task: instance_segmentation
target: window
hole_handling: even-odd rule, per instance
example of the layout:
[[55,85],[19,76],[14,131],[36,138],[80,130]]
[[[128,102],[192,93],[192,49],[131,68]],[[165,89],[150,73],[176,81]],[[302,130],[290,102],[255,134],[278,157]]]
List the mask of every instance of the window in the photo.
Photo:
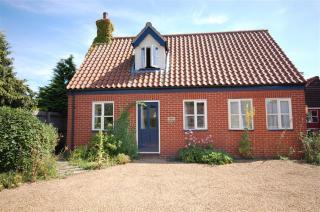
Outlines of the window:
[[145,48],[141,48],[141,67],[145,67]]
[[92,129],[95,130],[106,130],[108,127],[113,126],[114,114],[114,106],[113,102],[95,102],[93,103],[92,116]]
[[152,65],[153,67],[157,67],[158,65],[157,56],[158,58],[158,47],[154,46],[153,45],[153,50],[152,54],[153,58],[152,59]]
[[252,100],[250,99],[229,99],[228,103],[229,113],[229,129],[234,130],[241,130],[248,129],[252,130],[253,128],[253,117],[254,113],[252,105]]
[[307,115],[308,119],[308,123],[319,123],[318,110],[309,109],[308,112],[308,117]]
[[158,47],[152,45],[151,47],[145,47],[141,48],[141,67],[146,68],[154,68],[158,66]]
[[151,50],[148,46],[146,49],[146,68],[151,68]]
[[291,99],[287,99],[282,98],[278,99],[266,99],[266,103],[267,123],[267,128],[271,130],[284,129],[292,129],[292,120],[291,103]]
[[192,129],[197,130],[207,129],[207,104],[206,100],[185,100],[184,103],[184,130],[188,130]]

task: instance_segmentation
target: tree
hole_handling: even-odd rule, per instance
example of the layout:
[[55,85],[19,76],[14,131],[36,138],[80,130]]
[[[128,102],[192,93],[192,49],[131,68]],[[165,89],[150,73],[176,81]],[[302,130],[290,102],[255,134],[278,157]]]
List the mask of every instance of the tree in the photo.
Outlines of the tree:
[[48,86],[40,87],[38,99],[38,107],[42,110],[47,111],[51,111],[65,113],[67,112],[67,91],[66,87],[69,82],[73,76],[76,70],[76,67],[73,61],[73,56],[71,55],[66,59],[61,59],[53,70],[53,78]]
[[36,104],[35,105],[34,92],[24,83],[27,81],[17,79],[16,74],[13,70],[13,58],[10,58],[9,56],[11,52],[8,50],[10,49],[9,44],[6,40],[4,33],[0,32],[0,106],[7,106],[15,108],[21,108],[30,109],[34,108]]

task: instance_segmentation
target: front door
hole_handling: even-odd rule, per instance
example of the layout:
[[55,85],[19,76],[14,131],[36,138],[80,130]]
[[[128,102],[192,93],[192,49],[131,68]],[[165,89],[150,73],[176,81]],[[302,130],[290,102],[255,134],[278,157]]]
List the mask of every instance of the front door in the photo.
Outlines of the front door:
[[144,153],[159,153],[159,117],[158,102],[143,102],[145,103],[138,104],[138,148],[139,152]]

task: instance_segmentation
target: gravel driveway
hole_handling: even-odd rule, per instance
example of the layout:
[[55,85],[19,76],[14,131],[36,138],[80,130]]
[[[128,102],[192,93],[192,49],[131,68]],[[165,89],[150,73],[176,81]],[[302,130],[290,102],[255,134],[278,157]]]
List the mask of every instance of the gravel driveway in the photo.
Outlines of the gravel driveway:
[[235,211],[319,211],[320,205],[320,167],[298,163],[293,161],[259,161],[236,163],[229,165],[211,167],[206,165],[189,164],[142,161],[95,171],[91,171],[66,178],[23,185],[19,188],[0,192],[0,210],[5,211],[139,211],[210,211],[214,210]]

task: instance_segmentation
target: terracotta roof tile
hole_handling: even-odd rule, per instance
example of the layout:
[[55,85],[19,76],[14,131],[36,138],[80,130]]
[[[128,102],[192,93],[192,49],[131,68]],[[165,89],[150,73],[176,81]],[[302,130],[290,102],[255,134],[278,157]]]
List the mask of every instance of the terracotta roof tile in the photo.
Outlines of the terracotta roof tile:
[[241,86],[258,85],[272,85],[295,84],[305,83],[305,80],[270,35],[267,30],[257,30],[255,31],[246,31],[215,33],[182,34],[178,35],[168,35],[162,36],[167,40],[169,52],[169,70],[164,70],[152,72],[131,73],[134,60],[132,42],[135,37],[115,37],[110,44],[97,45],[90,48],[82,64],[66,88],[71,89],[90,89],[113,88],[144,88],[177,87]]

